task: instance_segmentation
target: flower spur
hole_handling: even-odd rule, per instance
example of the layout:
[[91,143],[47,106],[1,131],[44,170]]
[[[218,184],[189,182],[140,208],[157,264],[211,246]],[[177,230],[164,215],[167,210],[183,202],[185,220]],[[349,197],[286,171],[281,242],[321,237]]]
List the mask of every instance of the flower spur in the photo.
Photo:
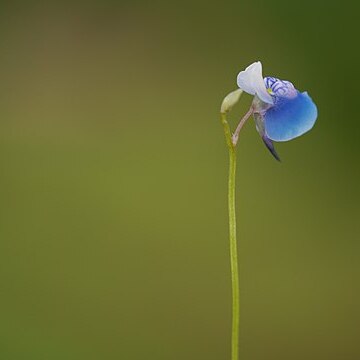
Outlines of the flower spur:
[[232,138],[234,145],[236,145],[241,128],[248,118],[253,115],[257,130],[269,150],[276,159],[280,160],[274,148],[273,141],[281,142],[291,140],[302,135],[312,128],[317,118],[317,108],[307,92],[299,92],[291,82],[278,79],[274,77],[262,77],[262,65],[259,61],[252,64],[238,74],[237,83],[240,89],[254,96],[253,102],[249,111],[240,122]]

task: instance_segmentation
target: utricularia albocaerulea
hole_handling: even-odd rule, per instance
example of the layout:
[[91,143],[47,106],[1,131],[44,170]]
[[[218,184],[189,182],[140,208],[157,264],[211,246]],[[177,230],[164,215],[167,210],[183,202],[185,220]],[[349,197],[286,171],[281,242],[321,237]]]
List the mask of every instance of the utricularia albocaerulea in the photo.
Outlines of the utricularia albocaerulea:
[[262,65],[259,61],[252,64],[238,74],[237,83],[240,89],[254,96],[252,107],[252,111],[257,129],[264,142],[275,158],[280,160],[274,148],[272,141],[287,141],[295,138],[310,130],[313,126],[317,117],[317,108],[307,92],[299,92],[291,82],[278,79],[274,77],[262,77]]

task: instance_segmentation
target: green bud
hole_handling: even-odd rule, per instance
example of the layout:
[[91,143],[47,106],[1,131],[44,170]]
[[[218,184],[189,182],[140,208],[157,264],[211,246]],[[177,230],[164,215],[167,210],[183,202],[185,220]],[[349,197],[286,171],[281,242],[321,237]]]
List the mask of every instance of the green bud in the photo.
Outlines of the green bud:
[[220,110],[222,114],[228,113],[237,102],[238,102],[243,91],[244,90],[238,89],[228,94],[224,99],[221,105],[221,110]]

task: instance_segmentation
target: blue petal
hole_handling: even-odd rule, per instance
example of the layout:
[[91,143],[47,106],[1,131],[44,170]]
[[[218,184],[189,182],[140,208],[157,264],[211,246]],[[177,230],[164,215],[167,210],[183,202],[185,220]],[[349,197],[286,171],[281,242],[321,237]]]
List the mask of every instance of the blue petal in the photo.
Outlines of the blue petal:
[[313,127],[317,117],[317,108],[307,92],[302,93],[298,92],[297,96],[293,98],[278,97],[275,102],[275,105],[271,107],[265,112],[264,119],[265,132],[268,138],[274,141],[287,141],[302,135]]

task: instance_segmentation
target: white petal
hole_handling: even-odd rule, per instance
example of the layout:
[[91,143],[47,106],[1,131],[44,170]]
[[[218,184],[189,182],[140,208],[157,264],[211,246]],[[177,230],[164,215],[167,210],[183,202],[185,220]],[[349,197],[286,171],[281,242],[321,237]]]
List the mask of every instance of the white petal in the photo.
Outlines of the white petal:
[[273,100],[271,96],[267,91],[262,74],[262,65],[260,61],[255,62],[239,73],[237,79],[237,83],[240,88],[246,92],[252,95],[256,95],[264,102],[269,104],[273,104]]

